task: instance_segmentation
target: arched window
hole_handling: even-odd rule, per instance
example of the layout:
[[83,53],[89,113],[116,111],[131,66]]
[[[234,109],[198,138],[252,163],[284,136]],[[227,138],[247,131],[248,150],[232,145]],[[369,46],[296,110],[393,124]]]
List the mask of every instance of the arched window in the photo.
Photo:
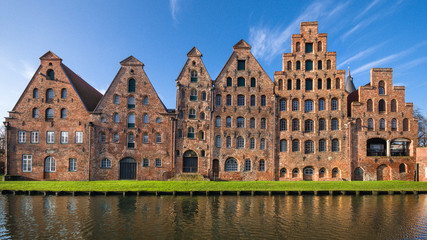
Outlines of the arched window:
[[162,118],[158,117],[156,119],[156,123],[162,123]]
[[403,163],[402,162],[399,166],[399,173],[406,173],[406,165]]
[[111,160],[110,160],[106,158],[101,160],[100,168],[111,168]]
[[330,70],[331,68],[331,60],[327,60],[327,70]]
[[244,87],[245,85],[245,79],[243,77],[239,77],[237,80],[237,86],[240,87]]
[[323,99],[319,99],[319,111],[324,111],[325,109],[325,99],[321,98]]
[[252,138],[250,140],[250,149],[255,149],[255,140],[256,139]]
[[266,119],[265,118],[261,118],[261,129],[266,129]]
[[339,175],[339,169],[337,168],[333,168],[332,173],[332,178],[337,178]]
[[301,83],[300,79],[297,79],[296,82],[296,90],[300,90],[301,88]]
[[314,122],[310,119],[306,120],[305,121],[305,132],[313,132],[314,130],[313,131],[314,127]]
[[379,122],[379,130],[381,131],[385,131],[385,121],[382,117]]
[[118,123],[119,121],[119,114],[118,113],[114,113],[113,118],[113,122]]
[[305,112],[312,112],[313,110],[313,101],[311,100],[305,100]]
[[246,159],[245,162],[244,171],[246,172],[251,171],[251,160],[250,159]]
[[385,93],[385,86],[384,81],[380,81],[379,84],[378,89],[379,95],[384,95]]
[[299,152],[300,150],[299,140],[294,139],[296,140],[292,140],[292,152]]
[[149,123],[149,115],[148,114],[144,114],[143,117],[143,123]]
[[338,78],[336,78],[336,82],[335,85],[336,89],[340,89],[340,79]]
[[47,70],[46,75],[47,75],[47,79],[50,80],[55,80],[55,74],[53,70],[52,69],[48,69],[50,70]]
[[196,113],[195,109],[190,109],[189,112],[189,119],[195,119],[196,117]]
[[54,93],[53,89],[50,88],[46,90],[46,100],[47,102],[52,101],[54,97]]
[[313,89],[313,80],[311,79],[306,79],[305,82],[305,90],[308,91],[312,91]]
[[238,95],[237,98],[237,106],[245,106],[245,96],[243,95]]
[[239,136],[237,139],[237,143],[236,147],[239,149],[243,149],[245,144],[244,139],[243,137]]
[[143,135],[143,143],[148,143],[149,142],[149,138],[148,133],[144,132]]
[[128,104],[128,109],[134,109],[135,107],[135,97],[133,96],[129,96],[127,100]]
[[99,142],[101,143],[105,143],[106,141],[106,134],[103,132],[101,132],[99,138]]
[[397,121],[394,117],[391,121],[391,130],[393,131],[397,131]]
[[251,78],[251,87],[256,87],[256,79],[255,78]]
[[221,106],[221,95],[217,94],[219,95],[216,95],[216,102],[215,100],[216,106]]
[[134,128],[135,126],[135,116],[132,112],[132,114],[129,114],[128,117],[127,122],[128,128]]
[[155,138],[155,142],[157,143],[161,143],[162,142],[162,138],[160,133],[156,133]]
[[226,85],[227,87],[231,87],[232,85],[232,78],[228,77],[226,81]]
[[244,128],[245,126],[245,119],[242,117],[238,117],[237,120],[237,128]]
[[133,133],[129,133],[127,137],[127,147],[130,149],[134,149],[135,145],[135,138]]
[[325,168],[321,168],[319,171],[319,178],[324,178],[325,174],[326,174],[326,169]]
[[283,139],[281,140],[280,141],[280,152],[286,152],[287,150],[287,140]]
[[322,61],[320,60],[319,59],[317,69],[320,70],[322,70]]
[[324,139],[320,139],[319,142],[319,152],[325,152],[326,150],[326,141]]
[[292,131],[299,131],[299,119],[292,119]]
[[332,142],[332,152],[339,152],[339,140],[337,139],[333,139]]
[[231,148],[232,142],[232,140],[230,136],[227,136],[226,139],[226,148]]
[[265,160],[261,159],[259,162],[259,169],[258,167],[259,171],[265,171]]
[[38,88],[34,88],[36,89],[33,89],[33,97],[34,99],[38,99],[39,97],[39,92]]
[[306,71],[310,71],[313,70],[313,61],[311,60],[306,60],[305,63],[305,69]]
[[227,116],[229,117],[226,117],[226,127],[228,128],[232,127],[232,122],[231,117]]
[[255,118],[251,118],[250,121],[250,128],[253,129],[255,128],[256,123]]
[[372,112],[373,110],[373,103],[371,99],[370,98],[367,102],[367,112]]
[[197,82],[198,80],[198,76],[197,71],[193,70],[192,72],[191,70],[191,82]]
[[190,100],[193,101],[197,101],[197,90],[195,89],[191,89],[190,92]]
[[194,139],[195,135],[194,137],[194,128],[193,127],[189,127],[187,130],[187,137],[191,139]]
[[282,168],[280,171],[280,177],[285,177],[287,172],[286,168]]
[[373,119],[371,118],[369,118],[367,122],[368,131],[373,131],[374,128],[373,123]]
[[278,81],[278,90],[281,90],[279,91],[283,90],[283,81],[284,80],[280,79]]
[[403,121],[403,131],[409,131],[409,122],[407,118],[404,118]]
[[392,99],[391,104],[391,112],[396,112],[397,111],[397,107],[396,100],[394,99]]
[[296,70],[300,70],[301,68],[301,63],[302,62],[298,61],[296,63]]
[[287,109],[286,110],[287,104],[286,99],[281,99],[280,102],[280,111],[286,111]]
[[216,122],[215,126],[217,127],[221,127],[221,117],[217,116],[216,118]]
[[61,91],[61,98],[65,99],[66,97],[67,99],[67,89],[65,88],[64,87]]
[[120,102],[120,97],[118,95],[114,95],[113,98],[113,103],[115,104],[119,104]]
[[297,178],[299,174],[299,170],[300,169],[296,168],[294,169],[293,169],[292,173],[292,177],[295,178]]
[[298,111],[299,109],[299,103],[298,99],[293,99],[292,102],[292,111]]
[[264,138],[263,137],[260,141],[260,148],[261,150],[265,150],[266,146],[266,143]]
[[318,41],[317,46],[317,51],[320,52],[322,51],[322,42],[320,41]]
[[39,116],[38,108],[33,108],[32,113],[32,118],[38,118]]
[[296,52],[300,52],[300,42],[296,42]]
[[61,108],[60,117],[62,119],[66,119],[67,117],[67,112],[65,108],[63,108],[62,110]]
[[379,103],[378,107],[379,113],[384,113],[386,110],[385,102],[382,98],[379,102]]
[[280,119],[280,131],[287,131],[287,120],[285,119]]
[[201,95],[202,101],[206,101],[207,99],[207,95],[205,91],[203,91]]
[[287,70],[290,71],[292,70],[292,63],[293,62],[289,61],[287,63]]
[[289,79],[287,81],[287,90],[292,90],[292,81],[293,80]]
[[319,131],[327,130],[326,129],[326,123],[325,119],[321,118],[320,120],[319,118]]
[[136,86],[135,80],[131,78],[131,79],[128,80],[128,92],[130,93],[134,93],[135,91],[135,84]]
[[327,80],[327,89],[331,89],[331,80],[329,77]]
[[226,172],[237,172],[238,170],[238,166],[237,162],[234,158],[230,158],[226,160],[225,164],[225,168],[224,168]]
[[45,114],[45,119],[48,120],[52,120],[54,116],[54,113],[52,109],[51,108],[47,108],[49,109],[46,109]]
[[250,98],[250,106],[255,106],[256,104],[256,99],[255,95],[251,95]]
[[331,121],[331,130],[339,130],[339,122],[337,118],[333,118]]
[[56,172],[56,163],[54,158],[50,156],[48,156],[45,160],[45,172],[49,173],[50,172]]
[[200,120],[204,120],[205,118],[205,114],[206,113],[202,112],[200,114]]
[[317,87],[320,91],[322,88],[322,79],[318,79],[318,83]]
[[227,95],[226,98],[226,106],[231,106],[232,104],[232,96],[231,95]]
[[148,96],[144,96],[143,99],[143,105],[148,105],[149,103],[149,97]]
[[313,141],[309,140],[307,140],[307,142],[306,140],[304,144],[305,146],[305,154],[315,153],[314,152],[314,145]]

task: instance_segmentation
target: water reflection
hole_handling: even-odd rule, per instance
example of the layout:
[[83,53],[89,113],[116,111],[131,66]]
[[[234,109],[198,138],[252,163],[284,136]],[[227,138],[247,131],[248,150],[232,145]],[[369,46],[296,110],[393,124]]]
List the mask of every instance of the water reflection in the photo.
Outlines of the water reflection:
[[42,239],[50,237],[56,239],[111,239],[170,238],[181,239],[185,238],[202,239],[256,238],[317,239],[378,239],[427,238],[427,196],[402,195],[388,196],[298,196],[212,196],[206,197],[174,196],[144,196],[140,197],[102,196],[47,196],[1,195],[0,200],[0,238],[25,239]]

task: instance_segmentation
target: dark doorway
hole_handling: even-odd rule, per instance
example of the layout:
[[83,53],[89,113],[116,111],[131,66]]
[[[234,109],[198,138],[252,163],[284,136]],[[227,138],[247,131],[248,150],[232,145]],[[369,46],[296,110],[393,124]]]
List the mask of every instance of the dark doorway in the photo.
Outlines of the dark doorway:
[[136,179],[136,171],[137,165],[136,161],[132,158],[125,158],[120,161],[120,173],[119,179]]
[[354,170],[354,181],[363,181],[363,176],[364,172],[362,168],[358,167]]
[[214,178],[218,178],[219,176],[219,160],[215,159],[213,161],[213,176]]
[[183,156],[183,172],[190,173],[196,173],[198,170],[198,159],[197,155],[194,151],[190,150],[189,150],[185,152]]

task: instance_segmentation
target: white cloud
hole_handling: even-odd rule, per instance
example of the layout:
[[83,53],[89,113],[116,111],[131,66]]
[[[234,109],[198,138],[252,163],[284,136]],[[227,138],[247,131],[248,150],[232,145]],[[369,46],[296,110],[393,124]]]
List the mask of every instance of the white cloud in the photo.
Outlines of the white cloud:
[[172,17],[174,21],[177,21],[177,14],[179,10],[178,0],[171,0],[169,1],[170,5],[170,9]]
[[408,70],[426,61],[427,61],[427,57],[421,57],[401,65],[396,68],[401,72]]
[[360,52],[353,56],[349,58],[348,58],[338,65],[337,68],[341,68],[347,64],[350,64],[358,59],[362,58],[370,54],[380,47],[386,43],[384,42],[376,46],[372,47]]
[[100,93],[104,95],[106,91],[106,89],[102,89],[98,90]]
[[366,13],[373,7],[380,2],[380,0],[376,0],[372,2],[359,14],[359,15],[355,17],[355,20],[359,19],[361,17]]

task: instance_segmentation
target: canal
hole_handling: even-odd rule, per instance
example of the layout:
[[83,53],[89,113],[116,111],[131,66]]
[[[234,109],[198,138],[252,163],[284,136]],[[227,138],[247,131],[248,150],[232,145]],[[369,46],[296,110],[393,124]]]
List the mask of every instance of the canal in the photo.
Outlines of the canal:
[[384,195],[374,196],[370,195],[358,196],[282,196],[166,196],[71,196],[13,195],[0,195],[0,239],[172,239],[322,239],[427,239],[427,195]]

